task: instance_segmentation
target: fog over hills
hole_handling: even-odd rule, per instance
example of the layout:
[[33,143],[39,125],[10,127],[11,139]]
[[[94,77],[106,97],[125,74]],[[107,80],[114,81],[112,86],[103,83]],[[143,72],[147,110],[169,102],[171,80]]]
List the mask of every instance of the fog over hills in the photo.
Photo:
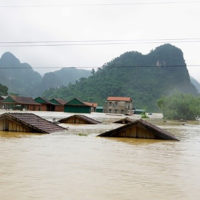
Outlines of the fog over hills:
[[7,52],[2,55],[0,62],[0,83],[8,87],[10,93],[15,93],[20,95],[29,96],[37,96],[41,95],[46,90],[50,88],[58,88],[62,86],[66,86],[70,83],[73,83],[77,80],[82,77],[88,77],[91,72],[87,70],[79,69],[73,67],[60,69],[54,72],[45,73],[43,77],[37,72],[33,70],[33,69],[29,64],[25,63],[21,63],[19,59],[15,57],[11,52]]

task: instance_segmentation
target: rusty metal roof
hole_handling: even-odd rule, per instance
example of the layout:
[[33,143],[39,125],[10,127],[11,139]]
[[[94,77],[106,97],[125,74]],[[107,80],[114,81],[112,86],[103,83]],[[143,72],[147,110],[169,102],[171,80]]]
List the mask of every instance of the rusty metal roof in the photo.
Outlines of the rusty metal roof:
[[108,96],[107,101],[124,101],[131,102],[132,101],[131,97],[109,97]]
[[156,139],[173,140],[178,140],[177,138],[167,131],[160,128],[148,122],[141,119],[140,120],[136,120],[131,123],[126,124],[126,125],[120,127],[106,132],[99,135],[99,136],[110,137],[118,137],[118,133],[121,132],[125,131],[128,128],[132,126],[140,125],[145,127],[145,128],[150,130],[154,132],[154,135]]
[[85,102],[83,103],[91,107],[95,107],[96,108],[98,104],[97,103],[89,102]]
[[84,115],[72,115],[72,116],[59,120],[60,123],[64,123],[64,121],[70,119],[71,118],[75,118],[73,117],[84,120],[85,121],[89,124],[95,124],[102,123],[98,121],[88,117]]
[[[16,96],[10,95],[10,96],[16,103],[21,104],[23,104],[26,105],[24,104],[28,105],[26,104],[31,105],[41,105],[39,103],[35,102],[33,98],[29,97]],[[5,103],[6,103],[5,99],[4,102]]]
[[59,104],[64,105],[67,103],[66,101],[60,98],[54,98]]
[[47,133],[58,132],[66,130],[66,129],[55,124],[40,117],[34,114],[30,113],[5,113],[0,116],[0,119],[12,119],[12,120],[17,122],[25,126],[26,126],[31,129],[38,133]]

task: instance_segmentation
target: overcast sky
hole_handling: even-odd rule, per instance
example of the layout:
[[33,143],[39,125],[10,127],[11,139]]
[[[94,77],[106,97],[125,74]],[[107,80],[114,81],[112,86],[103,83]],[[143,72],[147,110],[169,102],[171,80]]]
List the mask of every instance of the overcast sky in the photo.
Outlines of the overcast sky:
[[[68,0],[28,0],[24,1],[8,0],[4,1],[0,0],[0,42],[45,41],[91,41],[92,45],[85,45],[85,42],[77,42],[76,45],[52,46],[35,46],[29,45],[26,47],[3,47],[9,45],[0,43],[0,54],[9,51],[16,55],[22,62],[28,62],[36,71],[53,71],[62,67],[68,67],[72,66],[79,67],[100,67],[105,63],[125,52],[135,50],[147,55],[149,51],[162,44],[168,42],[168,38],[170,43],[182,49],[190,74],[200,81],[200,29],[199,23],[200,17],[200,1],[172,0],[149,1],[145,0],[126,0]],[[116,44],[116,41],[111,44],[97,45],[93,40],[123,40],[122,44]],[[124,44],[124,40],[133,40],[128,44]],[[160,39],[166,39],[162,42],[159,42]],[[190,65],[199,65],[195,67]],[[63,45],[63,42],[59,43]]]

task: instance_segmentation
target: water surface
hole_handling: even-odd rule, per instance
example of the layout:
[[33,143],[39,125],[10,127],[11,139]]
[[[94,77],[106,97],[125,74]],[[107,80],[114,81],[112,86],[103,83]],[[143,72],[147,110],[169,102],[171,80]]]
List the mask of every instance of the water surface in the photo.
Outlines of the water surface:
[[196,200],[200,199],[200,125],[170,125],[164,126],[182,140],[180,142],[138,139],[130,139],[108,138],[96,137],[96,134],[89,134],[88,136],[76,135],[68,133],[58,133],[46,135],[42,135],[11,133],[0,132],[0,199],[5,200],[97,200],[171,200]]

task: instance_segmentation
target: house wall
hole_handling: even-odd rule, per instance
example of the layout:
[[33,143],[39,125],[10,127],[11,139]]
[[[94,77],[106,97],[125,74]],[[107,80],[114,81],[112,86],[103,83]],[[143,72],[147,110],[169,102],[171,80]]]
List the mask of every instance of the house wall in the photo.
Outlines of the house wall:
[[116,130],[116,133],[114,133],[114,137],[124,137],[137,138],[150,139],[154,139],[156,138],[154,132],[148,129],[147,129],[144,127],[140,125],[135,125],[130,127],[129,127],[124,130]]
[[65,105],[64,110],[64,112],[77,113],[91,113],[91,108],[87,106],[80,106],[76,105],[78,106]]
[[64,112],[64,105],[56,105],[55,107],[55,111],[60,112]]
[[40,111],[47,111],[47,105],[45,104],[41,104],[40,107]]
[[29,105],[28,108],[28,110],[33,111],[40,111],[40,105]]
[[17,132],[32,132],[30,128],[29,130],[29,128],[24,126],[19,123],[9,119],[1,119],[0,122],[0,131],[4,131]]
[[132,111],[133,107],[132,102],[122,101],[106,101],[105,105],[104,106],[104,112],[107,113],[125,114],[132,114]]

